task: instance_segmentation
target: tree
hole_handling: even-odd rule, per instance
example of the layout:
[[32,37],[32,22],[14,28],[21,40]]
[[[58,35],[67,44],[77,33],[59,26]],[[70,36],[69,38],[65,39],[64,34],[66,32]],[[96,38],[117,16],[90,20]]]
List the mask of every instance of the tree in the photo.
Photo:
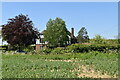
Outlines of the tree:
[[44,40],[47,41],[49,46],[52,47],[57,47],[66,46],[69,40],[69,36],[68,38],[69,33],[66,27],[65,21],[61,20],[63,19],[57,18],[55,20],[49,19],[49,20],[46,26],[46,30],[44,32]]
[[84,28],[86,27],[82,27],[78,33],[77,40],[77,42],[81,43],[88,42],[89,41],[89,37],[86,29]]
[[94,43],[101,44],[105,43],[104,44],[106,43],[105,38],[98,34],[94,36],[96,37],[92,38],[94,39]]
[[7,42],[8,43],[12,46],[17,46],[19,49],[20,51],[20,47],[26,47],[31,44],[34,44],[35,43],[35,39],[38,38],[39,34],[38,30],[37,32],[37,29],[34,28],[33,25],[32,21],[28,18],[28,15],[25,15],[21,14],[17,16],[14,17],[16,18],[11,18],[7,20],[9,20],[8,23],[2,26],[2,34],[3,40],[6,40]]
[[99,39],[103,39],[105,38],[100,35],[99,34],[95,35],[96,36],[92,39],[101,40]]

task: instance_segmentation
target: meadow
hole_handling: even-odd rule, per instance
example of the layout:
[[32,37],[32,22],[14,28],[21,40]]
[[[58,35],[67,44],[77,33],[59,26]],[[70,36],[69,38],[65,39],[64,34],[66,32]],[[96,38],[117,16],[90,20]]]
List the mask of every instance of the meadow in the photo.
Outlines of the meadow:
[[89,51],[91,52],[77,53],[73,53],[55,54],[30,54],[32,53],[24,54],[12,54],[10,53],[2,54],[2,78],[117,78],[118,76],[118,53],[107,53],[95,51]]

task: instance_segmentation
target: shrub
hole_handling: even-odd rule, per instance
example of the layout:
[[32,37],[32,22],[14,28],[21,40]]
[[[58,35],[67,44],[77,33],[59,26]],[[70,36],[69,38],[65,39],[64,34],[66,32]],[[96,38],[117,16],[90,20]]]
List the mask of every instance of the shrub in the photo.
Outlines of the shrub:
[[90,39],[90,43],[97,44],[95,43],[104,44],[118,44],[118,39],[102,39],[98,40],[94,39]]
[[54,49],[50,52],[53,54],[63,54],[65,49],[63,48],[62,48],[59,47]]
[[23,50],[29,52],[34,51],[34,46],[30,45],[32,46],[24,47]]
[[89,48],[90,48],[89,45],[81,44],[75,44],[68,46],[66,49],[70,52],[75,53],[84,52],[88,52]]
[[28,53],[32,54],[37,54],[37,51],[35,50],[33,50]]
[[118,44],[111,44],[113,45],[105,44],[75,44],[68,46],[66,49],[70,52],[74,53],[78,53],[83,52],[81,53],[85,52],[94,51],[107,52],[109,50],[118,50],[119,49]]
[[38,51],[37,50],[37,54],[47,54],[51,53],[52,49],[47,48],[43,48],[45,49],[42,49]]
[[105,38],[98,34],[94,36],[96,37],[93,38],[93,43],[100,44],[102,44],[106,43],[106,39],[103,39]]

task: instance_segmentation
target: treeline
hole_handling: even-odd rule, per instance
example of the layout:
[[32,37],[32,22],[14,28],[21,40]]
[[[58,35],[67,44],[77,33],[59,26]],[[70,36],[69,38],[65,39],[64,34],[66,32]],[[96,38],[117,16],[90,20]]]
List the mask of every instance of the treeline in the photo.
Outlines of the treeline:
[[[49,43],[47,45],[50,47],[64,47],[70,44],[74,43],[79,42],[77,43],[87,42],[89,39],[89,37],[86,29],[84,28],[86,27],[82,27],[78,33],[78,36],[74,36],[74,33],[72,36],[71,31],[70,33],[66,27],[66,25],[65,21],[60,18],[56,18],[55,20],[49,19],[49,20],[46,25],[46,29],[41,33],[35,28],[34,27],[32,20],[31,21],[29,17],[28,19],[28,15],[25,15],[21,14],[17,16],[16,16],[13,18],[8,19],[8,20],[7,24],[5,24],[1,26],[2,28],[2,37],[5,42],[6,40],[8,44],[13,47],[17,47],[19,50],[24,47],[27,47],[32,44],[35,44],[36,40],[36,39],[40,39],[40,35],[43,34],[44,36],[43,42],[45,41]],[[70,42],[71,40],[71,43]]]
[[[48,42],[47,46],[50,47],[56,48],[57,47],[65,47],[72,44],[79,43],[94,43],[98,44],[113,43],[114,45],[114,41],[116,45],[117,41],[112,40],[108,40],[104,39],[101,35],[97,35],[92,39],[89,38],[88,33],[85,27],[82,27],[79,31],[77,36],[75,36],[70,32],[68,30],[66,26],[66,25],[65,21],[60,18],[56,18],[55,20],[49,19],[49,20],[46,25],[46,28],[42,33],[44,36],[43,42]],[[30,47],[28,46],[36,43],[36,39],[40,39],[41,37],[40,38],[41,33],[35,28],[34,27],[32,20],[31,21],[29,17],[28,19],[28,15],[25,15],[21,14],[17,16],[16,16],[13,18],[8,19],[8,23],[3,25],[2,26],[2,37],[5,42],[6,40],[8,44],[9,42],[9,46],[14,48],[15,49],[24,49],[28,47]]]

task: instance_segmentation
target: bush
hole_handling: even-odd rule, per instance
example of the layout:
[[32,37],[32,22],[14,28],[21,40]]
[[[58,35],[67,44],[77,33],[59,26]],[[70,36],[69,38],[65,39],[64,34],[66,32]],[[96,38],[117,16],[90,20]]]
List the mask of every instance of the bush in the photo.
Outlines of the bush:
[[108,52],[113,53],[119,52],[118,51],[120,48],[120,47],[117,46],[120,46],[120,44],[110,44],[112,45],[106,44],[92,44],[88,43],[90,44],[73,44],[66,47],[67,48],[60,47],[52,49],[48,48],[42,49],[38,51],[34,52],[34,51],[30,53],[37,54],[57,54],[72,53],[84,53],[92,51],[98,51],[99,52],[110,53]]
[[37,51],[35,50],[33,50],[28,53],[32,54],[37,54]]
[[70,52],[74,53],[78,53],[83,52],[81,53],[85,52],[94,51],[107,52],[109,50],[118,50],[119,49],[118,44],[111,44],[113,45],[105,44],[75,44],[68,46],[66,49]]
[[42,49],[38,51],[37,50],[37,54],[47,54],[51,53],[52,49],[47,48],[43,48],[45,49]]
[[24,51],[29,52],[34,51],[34,46],[30,45],[31,46],[25,47],[23,49]]
[[63,54],[65,49],[63,48],[62,48],[59,47],[54,49],[50,52],[53,54]]
[[102,39],[98,40],[94,39],[90,39],[90,43],[97,44],[118,44],[118,39]]
[[68,46],[66,49],[70,52],[75,53],[84,52],[88,52],[90,47],[88,46],[90,45],[80,44],[75,44]]

